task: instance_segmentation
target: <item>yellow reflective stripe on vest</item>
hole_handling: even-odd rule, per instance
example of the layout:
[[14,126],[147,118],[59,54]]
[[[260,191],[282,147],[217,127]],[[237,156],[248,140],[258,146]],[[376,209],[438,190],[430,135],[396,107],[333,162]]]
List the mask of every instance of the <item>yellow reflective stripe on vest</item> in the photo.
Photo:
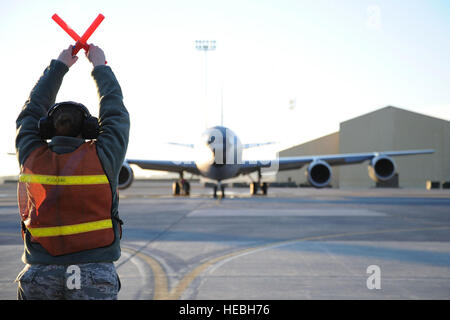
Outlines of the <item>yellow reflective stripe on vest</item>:
[[45,237],[60,236],[77,234],[86,232],[112,228],[112,219],[101,220],[97,221],[71,225],[52,227],[27,228],[33,237]]
[[80,185],[101,184],[105,184],[109,183],[106,175],[94,175],[72,176],[58,176],[48,175],[26,174],[21,174],[19,177],[19,182],[34,183],[49,185]]

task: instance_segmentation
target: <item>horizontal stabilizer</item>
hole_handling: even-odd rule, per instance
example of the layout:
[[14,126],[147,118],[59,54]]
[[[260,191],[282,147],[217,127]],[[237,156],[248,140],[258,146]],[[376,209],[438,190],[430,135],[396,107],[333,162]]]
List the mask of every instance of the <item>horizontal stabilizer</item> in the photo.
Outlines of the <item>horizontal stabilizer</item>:
[[188,144],[180,143],[172,142],[168,142],[168,144],[179,146],[190,148],[194,148],[194,144]]
[[266,142],[264,143],[259,143],[247,144],[243,144],[242,147],[243,149],[247,149],[257,147],[266,145],[275,144],[275,142]]

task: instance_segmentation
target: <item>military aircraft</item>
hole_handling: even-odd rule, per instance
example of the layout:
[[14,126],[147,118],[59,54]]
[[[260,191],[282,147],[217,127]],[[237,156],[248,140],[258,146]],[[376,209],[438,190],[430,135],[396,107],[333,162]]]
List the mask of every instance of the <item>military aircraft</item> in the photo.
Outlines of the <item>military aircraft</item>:
[[332,177],[332,166],[356,164],[368,161],[369,169],[369,176],[376,182],[390,180],[396,172],[396,165],[392,157],[423,154],[431,154],[435,150],[409,150],[343,154],[317,155],[293,157],[282,157],[275,159],[252,161],[242,159],[242,150],[270,143],[252,144],[242,144],[237,135],[227,127],[217,126],[204,130],[199,143],[185,146],[196,149],[197,158],[186,161],[125,159],[119,174],[119,189],[129,188],[133,181],[134,175],[130,164],[134,164],[143,169],[158,170],[179,173],[180,179],[174,182],[172,187],[173,195],[190,195],[190,183],[183,178],[185,172],[205,177],[215,181],[213,194],[216,199],[219,188],[223,198],[225,194],[225,186],[222,182],[227,179],[258,172],[257,182],[250,183],[250,194],[255,195],[259,193],[266,195],[268,190],[268,184],[261,181],[261,174],[262,170],[273,171],[278,171],[298,169],[308,165],[306,173],[309,183],[316,188],[328,187]]

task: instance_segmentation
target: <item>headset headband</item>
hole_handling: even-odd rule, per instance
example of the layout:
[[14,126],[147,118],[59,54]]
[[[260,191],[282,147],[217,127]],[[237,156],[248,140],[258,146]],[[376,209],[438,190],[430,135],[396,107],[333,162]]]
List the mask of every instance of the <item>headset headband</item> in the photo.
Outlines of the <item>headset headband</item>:
[[91,115],[89,111],[83,104],[71,101],[67,101],[63,102],[57,103],[50,108],[47,113],[47,116],[50,117],[52,116],[56,109],[57,109],[62,106],[72,106],[80,108],[83,113],[85,119],[89,118]]

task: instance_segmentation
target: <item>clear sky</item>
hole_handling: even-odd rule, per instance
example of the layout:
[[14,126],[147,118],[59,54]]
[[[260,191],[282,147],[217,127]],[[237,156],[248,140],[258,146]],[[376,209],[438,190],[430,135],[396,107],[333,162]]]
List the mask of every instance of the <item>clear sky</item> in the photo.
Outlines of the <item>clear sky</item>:
[[[166,142],[194,143],[207,124],[211,126],[220,124],[220,105],[224,105],[224,125],[233,130],[244,143],[278,141],[276,145],[255,150],[249,156],[266,157],[281,148],[307,141],[338,130],[340,122],[389,105],[450,120],[450,1],[357,0],[352,1],[296,0],[237,0],[93,1],[24,1],[0,0],[0,68],[2,75],[0,82],[2,101],[0,156],[0,175],[17,171],[14,157],[5,154],[14,151],[15,120],[35,83],[49,62],[74,41],[50,18],[55,12],[81,35],[99,13],[105,14],[105,19],[90,40],[104,49],[108,62],[120,82],[132,123],[128,157],[154,159],[189,159],[192,155],[188,149],[165,145]],[[91,67],[81,50],[77,61],[65,78],[56,101],[72,100],[84,103],[94,115],[98,115],[96,89],[90,75]],[[195,49],[195,40],[216,40],[217,50],[207,53],[208,83],[207,114],[204,109],[205,54]]]

